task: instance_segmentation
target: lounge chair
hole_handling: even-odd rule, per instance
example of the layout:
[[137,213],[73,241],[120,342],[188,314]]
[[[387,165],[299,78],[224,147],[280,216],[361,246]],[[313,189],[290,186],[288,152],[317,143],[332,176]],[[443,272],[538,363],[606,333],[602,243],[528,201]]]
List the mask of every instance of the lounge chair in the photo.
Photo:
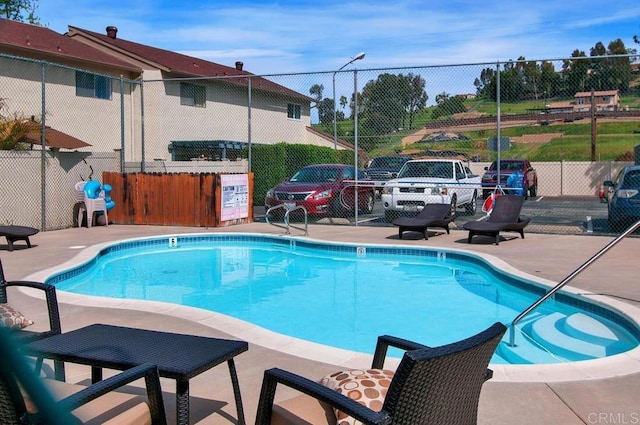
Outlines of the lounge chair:
[[[61,324],[55,286],[43,283],[30,281],[7,281],[5,278],[1,259],[0,262],[0,313],[1,311],[4,326],[11,329],[12,337],[19,343],[26,343],[56,335],[61,333]],[[46,310],[48,317],[48,328],[41,326],[34,330],[26,328],[34,322],[27,316],[23,316],[22,313],[12,307],[9,303],[7,289],[9,287],[35,288],[44,294],[44,305],[46,302]],[[54,361],[56,376],[60,379],[64,379],[64,362]],[[36,370],[39,371],[42,364],[43,359],[38,359],[36,365]]]
[[22,240],[26,242],[28,248],[31,248],[29,237],[36,234],[40,231],[36,228],[25,226],[8,225],[0,226],[0,236],[5,236],[8,244],[8,250],[13,252],[13,244],[15,241]]
[[[19,352],[10,334],[4,328],[0,328],[0,402],[0,422],[5,425],[14,425],[30,423],[61,425],[90,423],[147,424],[160,425],[167,424],[158,371],[155,366],[146,364],[135,367],[87,387],[38,377],[29,366],[26,360]],[[113,391],[141,378],[145,379],[147,397]]]
[[[379,337],[371,368],[358,371],[343,371],[328,376],[317,382],[278,368],[265,370],[256,418],[256,425],[277,424],[336,424],[337,418],[348,416],[365,424],[387,424],[402,425],[425,424],[450,424],[463,425],[476,423],[480,391],[484,382],[492,377],[492,371],[486,368],[506,329],[504,325],[496,323],[485,330],[465,340],[434,348],[402,339],[386,336]],[[382,370],[389,345],[406,351],[395,372]],[[354,396],[357,391],[345,391],[347,387],[364,381],[369,393],[379,390],[378,400],[368,400],[363,396],[355,400],[346,395]],[[304,393],[274,405],[277,383]],[[359,375],[357,379],[342,379],[349,375]]]
[[455,220],[455,216],[452,212],[450,204],[426,204],[423,208],[415,217],[401,217],[393,221],[393,224],[399,227],[399,239],[402,239],[403,232],[408,231],[415,231],[423,233],[425,239],[428,239],[428,227],[444,228],[448,234],[450,233],[449,224]]
[[500,232],[518,232],[524,239],[524,229],[530,222],[530,218],[521,218],[520,214],[524,200],[522,196],[508,194],[500,196],[495,200],[495,204],[491,213],[486,220],[471,221],[464,224],[463,228],[469,231],[468,238],[468,243],[471,243],[473,236],[480,235],[491,236],[495,238],[495,244],[498,245],[500,238]]

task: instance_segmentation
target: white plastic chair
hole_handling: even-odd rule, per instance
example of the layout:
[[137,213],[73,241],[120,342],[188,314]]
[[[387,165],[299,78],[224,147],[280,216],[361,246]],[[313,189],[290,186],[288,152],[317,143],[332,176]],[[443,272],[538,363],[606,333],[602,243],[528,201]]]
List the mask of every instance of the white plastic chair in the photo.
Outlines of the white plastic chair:
[[101,192],[98,198],[88,198],[84,189],[86,182],[85,181],[76,183],[75,188],[77,201],[83,202],[78,211],[78,227],[81,227],[83,215],[86,211],[87,223],[88,228],[92,227],[93,217],[94,213],[102,211],[105,217],[105,225],[108,226],[108,217],[105,198],[104,197],[104,192]]

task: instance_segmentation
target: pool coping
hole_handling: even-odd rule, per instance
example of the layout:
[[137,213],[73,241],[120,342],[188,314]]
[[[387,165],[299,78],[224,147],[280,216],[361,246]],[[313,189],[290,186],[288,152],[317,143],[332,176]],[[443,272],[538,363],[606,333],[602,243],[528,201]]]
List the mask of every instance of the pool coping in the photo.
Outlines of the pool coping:
[[[349,368],[358,367],[371,361],[372,355],[327,346],[279,334],[220,313],[165,302],[121,299],[74,294],[66,291],[58,291],[59,302],[89,307],[100,307],[146,311],[193,321],[266,348],[311,360]],[[493,380],[500,382],[558,382],[600,379],[624,376],[640,372],[640,346],[629,351],[600,359],[555,364],[533,365],[490,364],[494,374]],[[129,238],[87,246],[75,246],[70,249],[78,249],[78,253],[73,258],[58,265],[29,275],[26,280],[44,281],[52,275],[91,260],[104,248],[124,242],[184,236],[231,235],[236,237],[240,235],[263,237],[267,235],[249,232],[235,233],[216,232],[212,233],[178,233],[167,235]],[[591,302],[606,306],[640,327],[640,308],[607,296],[597,294],[566,285],[562,290],[578,297],[588,297]],[[494,255],[453,248],[437,248],[437,250],[479,257],[501,271],[551,288],[556,283],[518,270]],[[272,238],[278,238],[348,246],[360,245],[352,242],[333,242],[301,236],[281,235],[268,235]],[[367,246],[402,248],[407,246],[391,244],[361,243]],[[21,290],[31,296],[42,296],[39,292],[27,287]],[[386,367],[394,367],[400,359],[390,359]]]

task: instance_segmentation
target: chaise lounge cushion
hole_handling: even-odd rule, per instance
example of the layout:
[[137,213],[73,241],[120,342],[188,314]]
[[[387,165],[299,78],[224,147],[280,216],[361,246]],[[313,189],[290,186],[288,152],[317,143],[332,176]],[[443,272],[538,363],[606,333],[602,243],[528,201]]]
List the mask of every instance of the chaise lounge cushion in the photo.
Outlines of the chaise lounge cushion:
[[7,303],[0,303],[0,326],[12,329],[22,329],[35,323],[24,316],[17,310]]

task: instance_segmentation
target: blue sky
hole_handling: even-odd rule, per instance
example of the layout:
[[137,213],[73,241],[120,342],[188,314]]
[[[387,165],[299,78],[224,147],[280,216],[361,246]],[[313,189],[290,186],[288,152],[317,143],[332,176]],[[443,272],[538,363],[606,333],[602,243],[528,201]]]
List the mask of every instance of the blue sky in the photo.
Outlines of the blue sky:
[[288,73],[336,70],[361,51],[366,52],[365,59],[354,64],[360,69],[410,66],[477,63],[510,60],[524,55],[527,59],[551,59],[568,57],[575,48],[587,52],[600,40],[605,46],[620,37],[628,48],[640,48],[632,39],[634,34],[640,35],[640,0],[603,1],[599,0],[564,1],[560,0],[513,1],[509,0],[480,1],[474,0],[391,1],[331,0],[314,1],[226,0],[203,1],[133,0],[39,0],[36,13],[44,24],[56,32],[65,33],[68,25],[103,33],[107,25],[117,25],[120,38],[182,53],[231,66],[238,60],[243,61],[247,70],[256,74]]

